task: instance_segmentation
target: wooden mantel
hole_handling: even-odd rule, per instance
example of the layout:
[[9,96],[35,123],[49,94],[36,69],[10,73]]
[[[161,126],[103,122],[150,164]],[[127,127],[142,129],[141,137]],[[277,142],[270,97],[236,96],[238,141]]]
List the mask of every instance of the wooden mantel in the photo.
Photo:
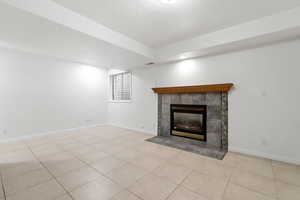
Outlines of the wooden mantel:
[[220,84],[202,85],[189,86],[171,87],[153,88],[152,89],[155,93],[162,94],[182,93],[195,93],[214,92],[228,92],[234,84],[232,83],[223,83],[225,84]]

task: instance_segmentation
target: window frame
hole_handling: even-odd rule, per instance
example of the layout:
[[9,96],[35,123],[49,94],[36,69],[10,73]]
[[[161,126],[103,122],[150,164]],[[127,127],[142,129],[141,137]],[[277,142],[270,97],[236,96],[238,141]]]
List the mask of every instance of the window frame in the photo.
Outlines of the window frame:
[[[109,102],[112,103],[131,103],[132,101],[132,72],[128,71],[124,72],[123,72],[109,75],[109,86],[110,84],[109,91],[110,91],[109,94]],[[130,84],[129,88],[130,98],[129,100],[114,100],[113,97],[113,77],[118,75],[122,75],[120,74],[129,74],[130,76],[130,81],[129,79]]]

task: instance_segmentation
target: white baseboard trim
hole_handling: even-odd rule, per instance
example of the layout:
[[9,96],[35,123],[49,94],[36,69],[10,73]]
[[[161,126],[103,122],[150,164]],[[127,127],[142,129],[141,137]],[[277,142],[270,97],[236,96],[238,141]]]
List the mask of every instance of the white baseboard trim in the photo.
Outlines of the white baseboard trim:
[[67,129],[63,129],[51,131],[40,133],[27,135],[25,136],[15,137],[4,139],[0,139],[0,143],[4,143],[15,142],[19,141],[33,138],[43,136],[54,134],[61,133],[69,132],[83,129],[87,128],[91,128],[100,126],[104,126],[108,124],[94,124],[92,125],[84,126],[72,128]]
[[153,135],[154,136],[158,134],[155,132],[150,131],[142,129],[129,127],[128,126],[124,126],[119,124],[110,123],[106,125],[113,126],[125,129],[136,131],[144,133]]
[[246,149],[231,147],[229,145],[229,150],[230,152],[234,152],[238,153],[245,154],[253,156],[265,158],[270,159],[277,161],[279,161],[289,163],[300,165],[300,160],[294,159],[294,158],[279,156],[267,153],[256,151],[254,151]]

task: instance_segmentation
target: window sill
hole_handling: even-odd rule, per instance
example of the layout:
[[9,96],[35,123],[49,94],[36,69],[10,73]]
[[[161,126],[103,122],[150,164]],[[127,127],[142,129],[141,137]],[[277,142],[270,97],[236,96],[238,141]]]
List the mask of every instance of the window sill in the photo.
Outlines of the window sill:
[[110,100],[107,102],[112,103],[132,103],[132,100]]

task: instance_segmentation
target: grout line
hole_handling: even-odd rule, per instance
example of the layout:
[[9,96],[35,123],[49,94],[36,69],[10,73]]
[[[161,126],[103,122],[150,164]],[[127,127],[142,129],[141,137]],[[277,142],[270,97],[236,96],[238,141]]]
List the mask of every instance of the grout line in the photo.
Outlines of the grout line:
[[[52,174],[50,170],[42,163],[34,153],[30,147],[28,146],[27,146],[33,155],[48,172],[54,179],[65,191],[68,196],[73,200],[75,200],[72,196],[70,192],[67,190],[66,189],[57,179],[54,175],[55,174]],[[58,198],[61,196],[57,197]]]
[[[235,185],[239,186],[249,191],[260,194],[260,195],[270,198],[275,198],[265,193],[263,193],[259,191],[253,189],[238,183],[232,182],[232,179],[231,181],[234,172],[233,172],[230,177],[226,186],[226,188],[227,190],[227,188],[230,182],[231,183]],[[278,192],[275,180],[276,179],[272,178],[274,183],[276,195],[275,200],[279,199],[278,195],[277,194]],[[254,173],[248,171],[246,172],[256,176],[260,176],[262,175],[258,175]],[[223,199],[225,194],[226,189],[225,191],[224,189],[224,194],[222,195]],[[239,168],[236,169],[240,170]],[[264,177],[263,175],[262,177]]]
[[276,174],[274,169],[275,165],[274,167],[273,162],[271,159],[271,166],[273,175],[273,179],[276,195],[275,199],[276,198],[278,200],[279,200],[279,191],[278,193],[279,189],[278,191],[277,179]]
[[225,195],[229,185],[231,182],[234,172],[239,170],[240,168],[239,164],[238,166],[234,167],[233,168],[231,173],[230,174],[230,175],[228,179],[222,195],[222,199],[225,199]]
[[177,184],[173,191],[164,199],[167,200],[172,196],[170,195],[173,195],[178,188],[181,187],[183,183],[193,171],[193,170],[178,184]]
[[4,200],[6,200],[6,193],[3,180],[2,174],[0,174],[0,177],[1,181],[0,179],[1,183],[3,192]]
[[233,175],[234,171],[232,171],[229,178],[228,179],[224,188],[224,190],[222,194],[222,199],[225,199],[225,195],[229,185],[231,183],[231,179]]
[[204,173],[201,173],[197,171],[196,172],[193,168],[190,173],[184,178],[178,186],[178,187],[182,187],[188,191],[193,193],[197,195],[205,198],[206,200],[207,197],[194,191],[189,188],[185,187],[183,184],[186,179],[188,179],[188,178],[193,172],[202,174]]

